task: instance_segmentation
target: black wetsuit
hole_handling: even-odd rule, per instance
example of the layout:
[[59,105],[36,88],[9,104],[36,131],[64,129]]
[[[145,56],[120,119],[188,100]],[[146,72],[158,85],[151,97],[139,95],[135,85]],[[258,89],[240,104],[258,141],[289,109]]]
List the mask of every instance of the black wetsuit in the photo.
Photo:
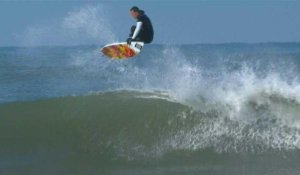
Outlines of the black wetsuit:
[[[146,14],[145,15],[144,11],[140,11],[139,13],[140,13],[138,17],[137,18],[137,22],[142,22],[142,27],[138,34],[134,40],[135,41],[143,41],[145,43],[150,43],[152,42],[154,33],[151,21],[150,20]],[[135,30],[136,26],[132,26],[131,29],[130,37],[132,37]]]

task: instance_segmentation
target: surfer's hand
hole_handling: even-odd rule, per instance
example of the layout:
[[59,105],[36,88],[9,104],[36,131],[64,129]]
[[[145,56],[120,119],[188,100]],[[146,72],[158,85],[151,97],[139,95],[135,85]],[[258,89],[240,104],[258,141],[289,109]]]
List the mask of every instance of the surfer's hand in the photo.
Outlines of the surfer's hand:
[[130,45],[132,40],[132,38],[128,38],[127,40],[127,44]]

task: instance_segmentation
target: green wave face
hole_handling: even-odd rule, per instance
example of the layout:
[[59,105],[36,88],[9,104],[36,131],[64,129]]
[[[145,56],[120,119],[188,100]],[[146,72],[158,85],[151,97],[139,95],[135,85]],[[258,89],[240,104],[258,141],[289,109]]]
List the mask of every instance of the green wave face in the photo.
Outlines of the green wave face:
[[[0,105],[1,120],[0,125],[1,140],[0,149],[1,154],[44,154],[53,153],[63,157],[62,160],[71,156],[84,156],[93,157],[106,161],[118,159],[122,156],[121,152],[133,147],[153,147],[161,138],[184,124],[179,121],[181,113],[190,109],[185,106],[159,98],[154,98],[146,94],[147,97],[141,97],[138,92],[112,92],[85,96],[67,97],[29,102],[12,103]],[[175,121],[177,125],[173,125]]]

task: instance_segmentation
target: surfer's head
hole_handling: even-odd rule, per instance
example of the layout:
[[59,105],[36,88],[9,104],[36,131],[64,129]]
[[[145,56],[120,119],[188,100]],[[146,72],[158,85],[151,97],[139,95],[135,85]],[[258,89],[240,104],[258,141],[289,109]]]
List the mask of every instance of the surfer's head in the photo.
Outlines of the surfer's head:
[[130,15],[135,19],[137,19],[138,15],[139,17],[140,9],[138,7],[134,6],[130,9]]

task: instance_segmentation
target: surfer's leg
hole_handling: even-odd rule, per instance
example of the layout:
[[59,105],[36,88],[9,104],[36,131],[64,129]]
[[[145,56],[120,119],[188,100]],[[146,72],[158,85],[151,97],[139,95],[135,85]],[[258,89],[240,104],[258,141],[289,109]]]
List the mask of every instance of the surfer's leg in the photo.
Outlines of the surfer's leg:
[[[132,41],[143,41],[143,40],[141,36],[141,31],[139,35],[138,33],[138,37],[137,35],[136,38]],[[132,37],[136,28],[136,26],[132,26],[131,29],[129,37]]]
[[136,26],[132,26],[130,32],[129,37],[132,37],[135,30]]

